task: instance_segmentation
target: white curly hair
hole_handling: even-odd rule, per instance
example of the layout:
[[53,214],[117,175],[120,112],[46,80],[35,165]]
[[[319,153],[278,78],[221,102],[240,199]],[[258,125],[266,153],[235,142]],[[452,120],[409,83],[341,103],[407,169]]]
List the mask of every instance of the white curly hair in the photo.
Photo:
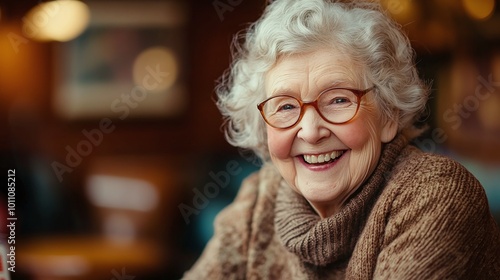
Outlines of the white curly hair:
[[279,58],[289,55],[312,52],[316,50],[327,48],[347,54],[355,63],[363,66],[364,73],[361,73],[363,80],[376,86],[375,95],[383,116],[397,121],[399,131],[405,131],[410,135],[416,136],[414,124],[425,108],[429,92],[428,88],[418,75],[414,60],[414,52],[406,35],[402,32],[401,27],[384,12],[380,5],[371,1],[358,1],[342,2],[329,0],[277,0],[267,6],[261,18],[235,37],[232,45],[233,63],[221,78],[216,89],[217,105],[225,120],[223,125],[228,142],[235,146],[253,151],[264,161],[269,160],[269,156],[265,123],[261,117],[256,105],[265,99],[266,95],[264,88],[265,75],[275,64]]

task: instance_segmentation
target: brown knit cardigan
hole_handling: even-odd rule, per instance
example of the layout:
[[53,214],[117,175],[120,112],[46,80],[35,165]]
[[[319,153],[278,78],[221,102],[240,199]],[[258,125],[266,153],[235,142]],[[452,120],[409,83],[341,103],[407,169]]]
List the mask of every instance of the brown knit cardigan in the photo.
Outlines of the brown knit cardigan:
[[264,165],[260,171],[246,179],[234,202],[219,214],[215,222],[215,234],[194,266],[184,275],[184,279],[427,279],[500,279],[500,231],[490,214],[485,194],[479,182],[459,164],[447,158],[422,152],[410,145],[403,136],[399,136],[385,146],[377,168],[371,176],[358,190],[338,213],[328,218],[320,219],[305,199],[291,190],[271,163]]

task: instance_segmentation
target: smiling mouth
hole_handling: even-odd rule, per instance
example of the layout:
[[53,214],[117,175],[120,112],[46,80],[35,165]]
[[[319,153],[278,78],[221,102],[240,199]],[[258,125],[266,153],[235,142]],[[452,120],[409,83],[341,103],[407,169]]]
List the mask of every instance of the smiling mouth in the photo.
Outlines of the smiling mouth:
[[317,165],[330,163],[333,162],[342,156],[346,151],[347,150],[338,150],[340,151],[335,151],[328,153],[316,155],[303,155],[303,159],[306,163],[311,164],[317,164]]

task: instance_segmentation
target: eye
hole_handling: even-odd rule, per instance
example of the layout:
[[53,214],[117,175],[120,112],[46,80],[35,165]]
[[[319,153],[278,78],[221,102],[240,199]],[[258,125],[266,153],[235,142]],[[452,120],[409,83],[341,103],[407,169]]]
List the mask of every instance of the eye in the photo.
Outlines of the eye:
[[349,103],[350,101],[350,99],[346,97],[337,97],[333,98],[330,102],[330,104],[342,104]]
[[292,110],[296,108],[298,108],[293,104],[282,104],[284,105],[280,105],[277,109],[278,113],[280,111],[285,111]]
[[342,89],[333,89],[324,93],[320,98],[320,102],[321,106],[330,106],[333,108],[342,108],[347,107],[354,103],[356,99],[356,97],[350,90]]
[[269,116],[274,114],[278,114],[282,115],[296,113],[294,112],[300,111],[300,104],[295,98],[288,96],[277,96],[272,98],[267,101],[264,106],[264,110],[265,114]]

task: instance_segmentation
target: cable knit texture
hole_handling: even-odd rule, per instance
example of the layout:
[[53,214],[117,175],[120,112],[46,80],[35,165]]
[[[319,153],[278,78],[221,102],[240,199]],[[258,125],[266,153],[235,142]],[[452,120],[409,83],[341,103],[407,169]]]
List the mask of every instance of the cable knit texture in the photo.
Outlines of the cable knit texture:
[[258,172],[245,180],[234,202],[219,214],[215,223],[215,234],[192,269],[185,274],[184,279],[500,279],[500,231],[489,211],[485,193],[477,180],[459,164],[445,157],[424,153],[409,145],[403,136],[399,136],[385,147],[377,167],[371,176],[350,198],[339,212],[329,218],[321,219],[305,199],[293,191],[284,181],[272,164],[267,164]]

